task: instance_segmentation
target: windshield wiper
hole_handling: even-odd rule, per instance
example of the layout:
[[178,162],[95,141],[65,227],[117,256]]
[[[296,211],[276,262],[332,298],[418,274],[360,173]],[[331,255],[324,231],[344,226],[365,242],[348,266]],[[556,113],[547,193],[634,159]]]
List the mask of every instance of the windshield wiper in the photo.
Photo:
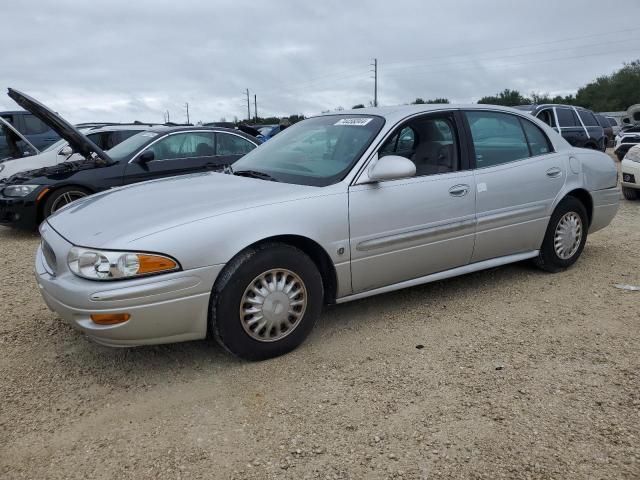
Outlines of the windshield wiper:
[[274,177],[266,173],[258,171],[252,170],[239,170],[237,171],[233,171],[233,175],[242,176],[277,182],[279,181]]

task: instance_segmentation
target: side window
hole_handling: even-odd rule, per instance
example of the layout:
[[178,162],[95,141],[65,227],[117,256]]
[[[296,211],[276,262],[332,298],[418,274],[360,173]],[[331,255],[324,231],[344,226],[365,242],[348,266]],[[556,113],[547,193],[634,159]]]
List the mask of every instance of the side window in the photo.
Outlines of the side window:
[[216,155],[243,155],[253,150],[256,146],[244,138],[237,135],[217,132],[216,134]]
[[212,156],[215,151],[215,144],[214,137],[212,132],[189,132],[170,135],[155,143],[148,149],[154,152],[155,160],[166,160],[207,156]]
[[552,127],[556,127],[555,117],[552,109],[544,109],[537,114],[536,117],[541,120],[548,125]]
[[115,138],[115,142],[117,142],[112,146],[114,146],[122,142],[132,136],[137,134],[141,132],[141,130],[120,130],[116,132],[114,132],[116,136]]
[[557,107],[556,112],[557,116],[560,127],[576,127],[580,126],[577,118],[573,110],[569,108],[561,107]]
[[392,154],[402,156],[411,160],[416,166],[416,176],[420,176],[458,171],[460,167],[458,142],[454,123],[452,117],[428,116],[419,118],[402,127],[398,132],[391,136],[378,152],[379,156],[383,156]]
[[520,119],[527,139],[531,154],[531,156],[543,155],[552,151],[552,149],[548,138],[543,131],[531,122],[523,119]]
[[518,117],[507,113],[476,111],[470,111],[465,113],[470,126],[475,152],[477,168],[484,168],[526,158],[530,156],[526,138]]
[[24,134],[29,135],[41,134],[46,132],[49,130],[48,126],[39,120],[39,119],[32,115],[24,115],[23,118],[24,122],[25,130]]
[[415,150],[417,138],[416,133],[410,126],[404,127],[390,138],[381,149],[379,153],[380,156],[389,155],[391,154],[404,156],[409,159]]
[[581,119],[585,126],[599,126],[599,124],[595,117],[590,111],[584,110],[578,110],[578,113]]

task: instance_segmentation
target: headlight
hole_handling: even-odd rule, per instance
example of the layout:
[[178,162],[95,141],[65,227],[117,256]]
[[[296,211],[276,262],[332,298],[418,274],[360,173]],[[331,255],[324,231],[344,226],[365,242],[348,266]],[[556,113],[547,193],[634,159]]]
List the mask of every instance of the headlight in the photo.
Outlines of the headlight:
[[40,186],[38,185],[12,185],[4,188],[2,192],[5,196],[10,197],[24,197],[28,195]]
[[624,158],[624,159],[629,160],[640,163],[640,148],[634,147],[632,147],[627,153]]
[[168,257],[161,255],[144,253],[94,250],[77,247],[73,247],[68,254],[68,266],[73,273],[84,278],[94,280],[112,280],[132,278],[179,270],[180,266],[176,261]]

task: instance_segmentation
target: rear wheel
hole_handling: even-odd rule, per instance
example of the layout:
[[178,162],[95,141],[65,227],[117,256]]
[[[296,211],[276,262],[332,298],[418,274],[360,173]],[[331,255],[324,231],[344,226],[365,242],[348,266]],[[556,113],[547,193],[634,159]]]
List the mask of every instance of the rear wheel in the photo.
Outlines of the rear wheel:
[[48,217],[64,206],[86,196],[90,195],[89,191],[81,187],[73,186],[69,187],[66,187],[56,190],[47,197],[43,209],[43,219]]
[[623,187],[622,188],[622,192],[624,196],[627,200],[635,200],[638,198],[639,194],[638,190],[633,188]]
[[534,260],[537,266],[546,271],[555,273],[564,270],[574,264],[582,252],[587,238],[588,218],[584,205],[574,197],[568,196],[562,200],[556,208],[550,219],[538,257]]
[[321,276],[314,262],[301,250],[285,244],[270,243],[245,251],[230,262],[221,274],[212,294],[210,317],[210,330],[217,341],[230,353],[247,360],[261,360],[278,356],[289,352],[301,344],[311,331],[321,311],[323,302],[323,285]]

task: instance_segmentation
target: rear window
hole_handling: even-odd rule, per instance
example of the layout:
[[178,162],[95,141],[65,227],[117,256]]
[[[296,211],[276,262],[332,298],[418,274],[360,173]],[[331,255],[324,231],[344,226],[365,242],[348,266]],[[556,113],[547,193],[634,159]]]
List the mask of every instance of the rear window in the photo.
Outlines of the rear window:
[[575,127],[580,126],[577,118],[572,109],[568,108],[561,107],[556,109],[556,113],[558,118],[558,120],[560,127]]
[[584,110],[578,110],[578,113],[582,121],[585,126],[600,126],[600,125],[594,115],[590,111]]
[[614,127],[618,126],[618,125],[615,119],[611,118],[608,118],[609,125],[612,127]]
[[49,130],[48,126],[32,115],[23,115],[24,125],[24,134],[29,135],[33,135],[45,133]]

